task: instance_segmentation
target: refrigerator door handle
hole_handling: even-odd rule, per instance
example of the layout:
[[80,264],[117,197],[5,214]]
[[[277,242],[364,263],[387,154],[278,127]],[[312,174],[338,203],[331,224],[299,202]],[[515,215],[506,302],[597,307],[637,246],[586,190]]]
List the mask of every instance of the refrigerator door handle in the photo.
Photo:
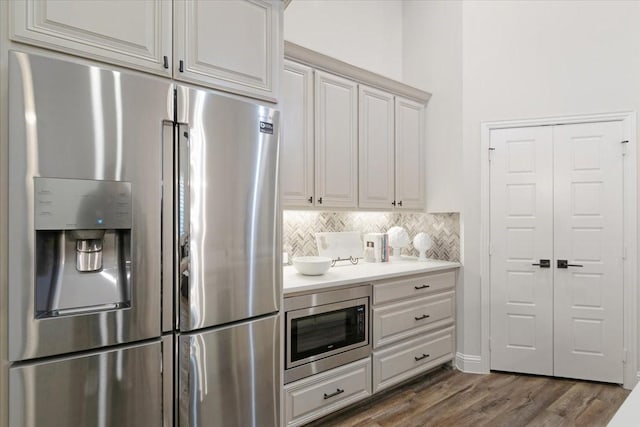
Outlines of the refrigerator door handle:
[[175,222],[174,211],[174,193],[175,183],[174,178],[175,164],[175,126],[174,122],[163,122],[163,156],[162,217],[162,328],[163,332],[169,332],[175,329],[177,325],[175,321],[175,300],[174,281],[175,273],[174,226]]
[[[175,227],[175,238],[176,246],[175,251],[176,261],[176,282],[178,294],[176,300],[176,309],[180,310],[180,299],[189,297],[190,247],[190,188],[189,165],[189,126],[185,124],[176,124],[175,165],[175,175],[177,178],[174,183],[175,198],[176,202],[174,205],[176,222]],[[178,323],[181,316],[175,316]]]

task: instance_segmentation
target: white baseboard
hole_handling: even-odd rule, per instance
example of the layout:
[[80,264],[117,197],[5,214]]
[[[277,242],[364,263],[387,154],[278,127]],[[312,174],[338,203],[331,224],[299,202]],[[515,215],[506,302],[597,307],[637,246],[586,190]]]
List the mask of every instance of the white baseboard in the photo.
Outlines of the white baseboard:
[[455,358],[456,368],[461,371],[466,373],[485,374],[484,370],[482,368],[482,360],[480,356],[474,355],[467,355],[457,352]]

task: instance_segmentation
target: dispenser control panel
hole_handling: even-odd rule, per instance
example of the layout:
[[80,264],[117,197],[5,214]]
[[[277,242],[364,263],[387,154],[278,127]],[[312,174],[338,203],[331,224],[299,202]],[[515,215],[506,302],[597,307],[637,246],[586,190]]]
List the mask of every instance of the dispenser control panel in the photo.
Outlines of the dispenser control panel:
[[130,229],[132,225],[132,208],[131,183],[122,181],[87,180],[56,178],[49,178],[35,177],[34,182],[35,197],[34,204],[35,215],[34,222],[36,230],[108,229]]

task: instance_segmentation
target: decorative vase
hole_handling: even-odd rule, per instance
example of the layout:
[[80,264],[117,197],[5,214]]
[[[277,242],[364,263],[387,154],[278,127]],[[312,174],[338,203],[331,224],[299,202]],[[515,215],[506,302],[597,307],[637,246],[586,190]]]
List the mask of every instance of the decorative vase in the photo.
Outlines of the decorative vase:
[[393,249],[393,255],[389,258],[392,260],[401,260],[401,249],[409,245],[410,241],[408,234],[404,228],[399,226],[395,226],[390,228],[387,232],[388,236],[388,243]]
[[421,232],[414,237],[413,241],[413,245],[419,253],[418,261],[427,261],[426,252],[432,245],[432,241],[430,237],[427,233]]

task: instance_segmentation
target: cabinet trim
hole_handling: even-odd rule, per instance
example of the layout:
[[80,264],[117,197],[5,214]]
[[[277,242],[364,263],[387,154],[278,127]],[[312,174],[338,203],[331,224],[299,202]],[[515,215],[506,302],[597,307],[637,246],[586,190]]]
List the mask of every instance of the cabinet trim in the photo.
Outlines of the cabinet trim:
[[299,62],[315,68],[345,77],[401,96],[406,97],[423,104],[427,103],[431,96],[430,93],[367,70],[336,59],[293,43],[286,41],[284,43],[284,54],[285,58]]

